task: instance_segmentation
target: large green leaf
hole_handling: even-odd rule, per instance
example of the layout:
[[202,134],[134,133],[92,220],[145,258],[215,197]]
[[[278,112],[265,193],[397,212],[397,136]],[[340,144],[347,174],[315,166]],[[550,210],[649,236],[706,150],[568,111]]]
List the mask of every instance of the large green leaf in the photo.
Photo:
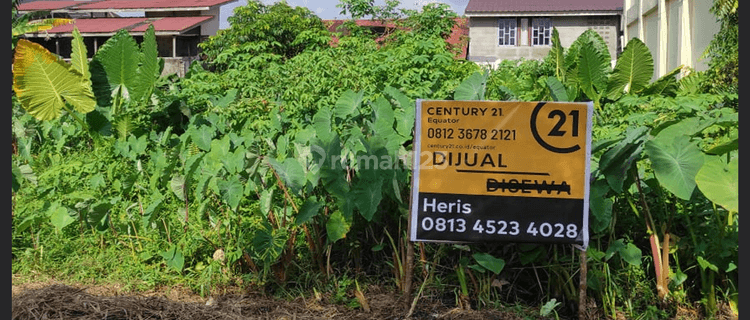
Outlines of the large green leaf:
[[72,49],[71,50],[71,64],[74,70],[81,74],[82,77],[88,84],[90,87],[90,76],[89,64],[87,54],[87,49],[82,37],[77,27],[75,27],[73,31],[73,38],[71,42]]
[[609,60],[593,47],[593,42],[589,42],[588,45],[583,46],[579,49],[578,68],[578,83],[583,93],[587,95],[589,99],[596,101],[601,96],[601,92],[606,86],[607,71],[609,67]]
[[315,197],[311,198],[308,198],[303,204],[300,209],[295,222],[296,225],[301,225],[317,216],[320,210],[324,205],[324,203],[319,201]]
[[304,169],[297,159],[291,158],[284,159],[283,162],[279,162],[271,158],[266,158],[267,162],[272,166],[275,171],[279,176],[286,186],[290,188],[292,192],[296,193],[300,191],[307,181]]
[[178,174],[174,174],[171,181],[170,182],[170,187],[172,191],[179,200],[184,201],[185,197],[186,181],[184,177]]
[[52,224],[57,230],[61,230],[77,220],[71,216],[68,209],[56,203],[49,209],[48,213],[50,220]]
[[668,144],[679,136],[694,136],[715,123],[715,119],[704,119],[700,117],[691,117],[669,125],[660,129],[654,139],[658,139],[664,144]]
[[679,89],[679,85],[676,76],[678,74],[682,71],[682,66],[679,66],[668,73],[662,76],[650,85],[649,85],[639,93],[642,96],[649,96],[653,95],[664,96],[670,96],[674,97]]
[[178,250],[176,246],[172,246],[169,250],[160,252],[160,254],[164,259],[167,266],[179,272],[181,272],[184,266],[184,256],[180,250]]
[[652,56],[647,46],[639,38],[632,38],[628,43],[620,56],[617,60],[615,68],[610,78],[608,89],[608,96],[612,99],[617,99],[624,93],[636,93],[645,88],[649,83],[653,75],[654,68],[654,64]]
[[630,171],[634,167],[636,162],[641,159],[645,141],[647,136],[648,128],[644,127],[636,127],[627,130],[624,138],[604,153],[599,160],[599,170],[605,177],[610,187],[615,191],[619,193],[623,191],[623,187]]
[[362,180],[359,180],[352,190],[354,198],[354,202],[361,215],[368,221],[372,220],[373,216],[377,210],[379,204],[382,199],[382,180]]
[[606,197],[607,194],[610,190],[609,183],[605,180],[598,180],[591,184],[590,197],[590,204],[591,218],[589,222],[590,227],[594,233],[602,232],[610,225],[612,217],[612,208],[614,201]]
[[286,230],[282,228],[278,229],[274,229],[270,224],[266,222],[257,230],[254,238],[253,239],[253,248],[252,248],[261,260],[267,263],[274,263],[282,254],[288,239],[288,234]]
[[703,165],[703,155],[701,151],[695,143],[691,142],[689,137],[685,136],[677,136],[671,143],[667,143],[663,140],[658,139],[658,134],[656,139],[646,142],[645,147],[645,151],[651,161],[653,170],[660,184],[666,189],[678,197],[685,200],[689,200],[696,186],[695,178],[697,173]]
[[567,49],[564,60],[565,70],[569,76],[565,79],[565,83],[577,83],[579,80],[578,72],[581,54],[580,56],[580,52],[582,48],[590,48],[605,60],[607,63],[604,69],[604,73],[609,73],[611,68],[610,65],[611,56],[609,52],[607,44],[597,32],[591,29],[588,29],[575,39],[571,45]]
[[233,152],[229,152],[226,157],[221,160],[224,166],[225,170],[231,174],[240,173],[245,167],[246,150],[244,146],[240,146]]
[[389,102],[384,97],[380,96],[372,103],[372,107],[375,118],[375,121],[373,125],[373,129],[374,133],[383,136],[387,136],[395,133],[394,126],[395,116],[393,108]]
[[626,246],[622,247],[619,251],[621,258],[630,264],[637,266],[641,264],[642,258],[642,251],[632,243],[628,243]]
[[342,150],[340,141],[338,135],[334,134],[332,139],[328,142],[324,142],[318,139],[311,140],[311,149],[314,163],[318,164],[320,177],[319,182],[325,189],[328,192],[337,197],[346,197],[349,193],[350,187],[346,178],[347,174],[341,163],[341,154]]
[[204,125],[197,128],[195,126],[191,126],[188,130],[190,132],[190,136],[197,147],[204,151],[208,151],[211,150],[211,143],[213,138],[215,134],[215,129]]
[[234,175],[229,178],[225,180],[223,179],[218,181],[218,185],[222,199],[232,210],[236,211],[237,207],[242,199],[244,190],[242,182],[239,179],[237,175]]
[[349,230],[351,225],[346,220],[344,216],[341,211],[337,210],[330,216],[326,224],[326,228],[328,239],[332,243],[336,241],[345,237]]
[[487,79],[489,75],[489,72],[481,72],[477,71],[472,74],[460,83],[456,89],[454,95],[454,100],[484,100]]
[[324,106],[319,108],[313,117],[313,121],[312,125],[315,130],[317,136],[321,141],[325,142],[329,142],[333,137],[332,114],[331,110],[328,107]]
[[12,163],[12,173],[11,178],[12,192],[17,192],[20,188],[21,185],[20,182],[22,175],[19,168],[18,167],[15,163]]
[[[551,57],[552,62],[555,69],[555,74],[554,76],[562,82],[565,82],[566,76],[565,60],[564,49],[561,44],[559,37],[559,33],[555,27],[553,27],[551,41],[553,42],[548,55]],[[566,100],[556,100],[559,101],[568,101]]]
[[559,79],[555,77],[551,76],[547,78],[546,83],[550,90],[550,94],[554,101],[561,101],[565,102],[570,101],[565,87]]
[[712,156],[706,155],[704,163],[698,172],[695,178],[697,186],[702,193],[710,200],[731,212],[738,212],[738,192],[739,188],[738,165],[738,158],[733,159],[727,164],[722,160],[723,156]]
[[102,101],[108,101],[114,96],[130,99],[131,91],[135,90],[138,80],[138,75],[137,71],[141,56],[138,46],[134,38],[124,29],[120,29],[114,36],[109,39],[101,46],[92,60],[91,64],[92,80],[97,97]]
[[612,58],[607,43],[599,33],[592,29],[586,29],[579,37],[583,39],[584,43],[592,45],[592,48],[594,48],[598,54],[602,56],[605,61],[607,61],[607,65],[605,69],[606,74],[611,72],[611,62]]
[[605,254],[605,260],[609,260],[615,254],[619,253],[622,259],[632,265],[640,265],[642,258],[642,251],[632,243],[625,243],[623,239],[618,239],[610,244]]
[[93,111],[97,105],[94,96],[84,77],[66,63],[40,45],[23,39],[19,39],[15,52],[13,68],[13,89],[25,110],[39,120],[51,120],[59,117],[63,108],[67,109],[66,102],[71,104],[77,112],[86,113]]
[[396,105],[395,109],[396,125],[396,130],[398,134],[404,137],[411,137],[415,118],[415,104],[405,95],[398,90],[390,86],[386,86],[384,93],[394,99]]
[[497,258],[487,253],[476,253],[472,255],[476,262],[481,266],[491,271],[496,274],[499,274],[503,269],[505,265],[505,261],[501,258]]
[[159,75],[159,69],[158,52],[154,29],[153,25],[150,24],[143,36],[143,41],[141,44],[141,59],[140,64],[137,69],[137,80],[133,92],[133,99],[137,101],[144,99],[148,99],[152,93]]
[[333,113],[336,118],[344,119],[350,116],[356,116],[358,113],[358,109],[361,105],[364,94],[364,91],[355,92],[348,88],[339,98],[336,103],[334,108]]

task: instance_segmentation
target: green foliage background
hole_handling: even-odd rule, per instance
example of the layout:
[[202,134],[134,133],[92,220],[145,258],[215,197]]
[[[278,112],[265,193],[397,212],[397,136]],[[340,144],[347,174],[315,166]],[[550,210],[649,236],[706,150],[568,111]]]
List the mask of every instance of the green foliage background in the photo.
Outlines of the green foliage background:
[[[404,290],[410,275],[405,268],[414,102],[416,98],[442,100],[593,101],[596,107],[593,138],[588,291],[607,316],[672,315],[677,305],[698,302],[712,315],[721,301],[736,307],[738,292],[738,123],[736,78],[720,70],[735,69],[730,40],[711,45],[711,70],[677,78],[675,71],[651,83],[652,55],[639,39],[630,40],[613,69],[601,36],[588,30],[566,49],[556,36],[547,59],[504,61],[491,70],[455,57],[458,51],[444,40],[457,17],[446,5],[430,4],[417,11],[396,12],[392,2],[378,8],[366,1],[341,1],[344,11],[377,18],[401,16],[400,27],[382,37],[351,25],[332,34],[310,10],[281,2],[270,6],[251,1],[236,9],[229,28],[200,44],[206,59],[193,64],[185,77],[161,77],[154,43],[147,41],[140,47],[124,32],[104,44],[91,63],[91,87],[99,99],[94,112],[64,111],[61,117],[43,122],[32,117],[13,95],[13,220],[13,274],[37,272],[80,280],[126,282],[136,290],[180,282],[207,296],[225,285],[243,285],[282,295],[310,294],[305,288],[333,291],[333,300],[356,307],[351,278],[392,285],[395,290]],[[504,243],[461,245],[418,244],[414,278],[425,290],[477,308],[502,307],[519,303],[551,306],[547,301],[577,302],[579,252],[570,246]],[[666,297],[657,287],[660,253],[651,248],[669,234]],[[718,38],[736,36],[731,26],[739,11],[717,2],[715,9],[724,25]],[[561,316],[573,316],[575,309],[560,307]],[[119,75],[106,69],[126,70]]]

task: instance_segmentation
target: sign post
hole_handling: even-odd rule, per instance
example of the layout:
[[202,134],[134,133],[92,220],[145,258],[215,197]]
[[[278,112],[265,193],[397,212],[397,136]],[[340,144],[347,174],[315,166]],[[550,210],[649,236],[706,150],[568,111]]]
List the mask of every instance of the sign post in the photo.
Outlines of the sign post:
[[449,101],[417,100],[410,225],[411,241],[448,242],[492,242],[496,241],[517,242],[566,243],[581,245],[585,248],[588,244],[588,216],[592,103],[467,101]]

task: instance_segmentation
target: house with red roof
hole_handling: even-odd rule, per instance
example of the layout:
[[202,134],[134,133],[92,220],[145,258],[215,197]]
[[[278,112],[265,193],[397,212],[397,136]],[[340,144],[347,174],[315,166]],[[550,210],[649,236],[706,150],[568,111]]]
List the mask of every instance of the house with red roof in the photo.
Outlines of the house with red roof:
[[[144,34],[150,25],[154,26],[159,56],[164,58],[165,62],[164,74],[176,73],[181,76],[185,74],[191,63],[199,58],[198,43],[219,31],[220,21],[227,18],[221,16],[221,6],[238,1],[235,0],[88,0],[66,1],[41,0],[37,1],[25,1],[19,4],[18,9],[19,14],[36,11],[47,11],[52,18],[74,18],[74,24],[58,26],[48,30],[23,35],[29,40],[39,43],[52,52],[64,58],[70,58],[73,28],[77,28],[84,39],[90,59],[100,46],[121,29],[127,30],[137,41],[141,41]],[[144,14],[142,16],[134,17],[122,16],[129,12]]]
[[621,18],[623,13],[623,0],[469,0],[464,13],[468,17],[469,35],[468,59],[472,61],[496,64],[503,60],[528,59],[542,60],[546,57],[551,47],[552,28],[557,28],[562,47],[569,47],[585,30],[592,29],[599,33],[606,42],[613,60],[617,58],[622,46]]

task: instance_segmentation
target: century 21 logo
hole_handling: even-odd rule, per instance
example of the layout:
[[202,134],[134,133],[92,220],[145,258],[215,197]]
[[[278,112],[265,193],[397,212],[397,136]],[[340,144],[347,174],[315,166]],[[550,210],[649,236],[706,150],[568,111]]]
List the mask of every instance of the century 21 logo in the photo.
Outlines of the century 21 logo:
[[[555,109],[548,114],[548,119],[557,118],[557,122],[547,135],[553,137],[564,137],[568,132],[563,129],[568,121],[568,115],[571,119],[570,121],[572,126],[571,133],[571,137],[578,137],[579,133],[579,119],[580,115],[579,110],[573,110],[566,114],[563,110]],[[541,146],[550,151],[557,153],[571,153],[581,149],[580,145],[576,144],[572,146],[560,147],[549,144],[539,133],[537,126],[537,118],[541,110],[547,102],[539,102],[533,111],[530,120],[530,125],[532,133],[535,139]]]

